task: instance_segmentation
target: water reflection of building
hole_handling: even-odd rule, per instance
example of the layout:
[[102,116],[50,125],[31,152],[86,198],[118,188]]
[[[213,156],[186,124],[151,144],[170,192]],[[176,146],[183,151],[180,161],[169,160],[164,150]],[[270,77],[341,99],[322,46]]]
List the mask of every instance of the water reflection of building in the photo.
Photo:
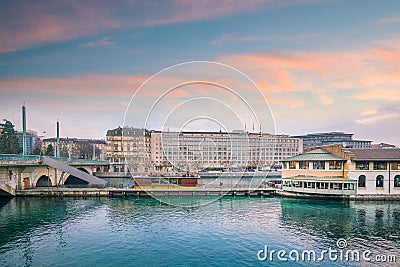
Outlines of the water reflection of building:
[[[398,221],[400,217],[400,204],[395,202],[352,202],[319,200],[297,199],[291,199],[283,198],[280,199],[282,211],[281,221],[283,226],[287,227],[291,231],[302,235],[306,232],[313,236],[330,237],[334,242],[341,237],[346,238],[350,244],[356,240],[364,240],[362,243],[368,244],[369,241],[381,240],[379,244],[382,249],[389,249],[384,247],[385,241],[398,241],[400,230],[400,225]],[[356,249],[356,247],[351,247],[351,249]]]
[[325,236],[333,238],[337,238],[342,236],[351,235],[354,229],[352,225],[354,222],[354,209],[351,209],[350,204],[344,201],[312,200],[308,199],[280,198],[282,213],[281,220],[283,225],[287,227],[292,231],[302,233],[306,232],[312,235],[316,235]]

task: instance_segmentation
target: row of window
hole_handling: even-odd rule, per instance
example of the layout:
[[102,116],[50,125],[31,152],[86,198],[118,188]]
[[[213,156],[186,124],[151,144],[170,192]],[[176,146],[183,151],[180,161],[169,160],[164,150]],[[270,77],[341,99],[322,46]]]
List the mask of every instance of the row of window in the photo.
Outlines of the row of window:
[[[329,170],[338,170],[342,169],[342,162],[340,161],[328,161],[328,166]],[[326,168],[326,166],[325,161],[312,161],[312,169],[317,170],[325,170]],[[303,169],[308,170],[310,167],[310,162],[308,161],[298,161],[299,169]],[[286,168],[287,169],[296,169],[296,163],[295,161],[291,161],[287,163]]]
[[[378,175],[375,180],[376,188],[383,188],[384,180],[384,176],[382,175]],[[360,175],[358,178],[358,187],[366,187],[366,176],[364,175]],[[396,175],[394,178],[394,187],[400,187],[400,175]]]
[[348,183],[328,182],[316,182],[296,181],[285,181],[284,184],[285,187],[304,188],[314,189],[337,190],[355,190],[354,186],[356,186],[352,183]]
[[[378,162],[373,162],[373,170],[387,170],[388,166],[388,162],[384,162],[380,161]],[[356,162],[356,170],[369,170],[369,162],[367,161],[358,161],[360,162]],[[400,170],[400,162],[391,162],[390,165],[390,169],[393,170]]]

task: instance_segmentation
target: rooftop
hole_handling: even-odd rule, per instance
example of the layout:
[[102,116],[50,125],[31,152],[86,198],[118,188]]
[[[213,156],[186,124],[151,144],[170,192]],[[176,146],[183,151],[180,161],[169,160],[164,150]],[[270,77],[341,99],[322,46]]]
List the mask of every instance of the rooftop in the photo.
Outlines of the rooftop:
[[114,129],[108,130],[106,135],[109,136],[141,136],[148,135],[149,133],[149,131],[145,129],[141,128],[127,127],[119,127]]
[[296,137],[309,137],[326,136],[338,136],[336,135],[345,136],[351,136],[355,135],[351,133],[337,132],[326,132],[322,133],[312,133],[303,135],[293,136]]
[[358,161],[365,160],[386,160],[390,161],[393,160],[400,161],[400,149],[398,148],[385,149],[379,148],[370,148],[366,149],[345,149],[355,155],[353,156],[349,156],[354,160]]
[[[62,138],[60,136],[60,142],[72,142],[76,143],[81,142],[87,142],[93,144],[106,144],[106,141],[102,139],[93,139],[75,138],[68,138],[70,137]],[[55,138],[47,138],[43,139],[43,142],[56,142],[57,140],[57,138],[53,137]]]
[[345,159],[324,149],[320,148],[316,148],[318,149],[311,150],[298,155],[293,157],[288,158],[282,161],[332,161],[336,160],[341,161],[345,161]]

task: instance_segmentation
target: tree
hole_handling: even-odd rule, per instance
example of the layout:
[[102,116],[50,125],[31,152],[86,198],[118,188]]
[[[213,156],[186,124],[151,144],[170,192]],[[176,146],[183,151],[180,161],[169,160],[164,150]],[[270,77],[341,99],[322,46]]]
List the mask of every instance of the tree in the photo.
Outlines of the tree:
[[52,145],[53,144],[49,144],[47,147],[46,152],[45,150],[45,155],[48,156],[54,156],[54,149]]
[[69,151],[67,145],[62,145],[64,146],[61,146],[60,152],[60,156],[66,158],[70,157],[69,156]]
[[42,153],[40,148],[39,147],[35,147],[32,152],[32,155],[41,155],[41,153]]
[[79,156],[77,157],[84,159],[89,159],[91,158],[93,153],[92,150],[92,145],[87,141],[83,141],[85,142],[79,142],[78,146],[77,144],[79,151]]
[[15,129],[14,131],[14,126],[10,121],[6,120],[5,121],[4,127],[0,135],[0,154],[15,154],[20,153],[21,149],[18,142],[18,138]]

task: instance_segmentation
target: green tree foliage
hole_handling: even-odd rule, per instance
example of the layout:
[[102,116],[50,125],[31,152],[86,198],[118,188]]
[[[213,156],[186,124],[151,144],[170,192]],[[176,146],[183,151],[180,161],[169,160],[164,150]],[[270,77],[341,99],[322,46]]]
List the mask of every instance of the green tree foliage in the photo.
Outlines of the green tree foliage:
[[45,155],[48,156],[54,156],[54,149],[52,145],[53,144],[49,144],[47,147],[46,152],[45,150]]
[[16,154],[20,153],[21,149],[18,142],[18,138],[15,129],[14,131],[14,126],[10,121],[6,120],[4,126],[0,135],[0,154]]
[[62,145],[64,146],[61,146],[60,152],[60,156],[66,158],[70,157],[69,156],[69,154],[68,147],[66,145]]
[[32,155],[41,155],[41,149],[39,147],[35,147],[32,152]]

